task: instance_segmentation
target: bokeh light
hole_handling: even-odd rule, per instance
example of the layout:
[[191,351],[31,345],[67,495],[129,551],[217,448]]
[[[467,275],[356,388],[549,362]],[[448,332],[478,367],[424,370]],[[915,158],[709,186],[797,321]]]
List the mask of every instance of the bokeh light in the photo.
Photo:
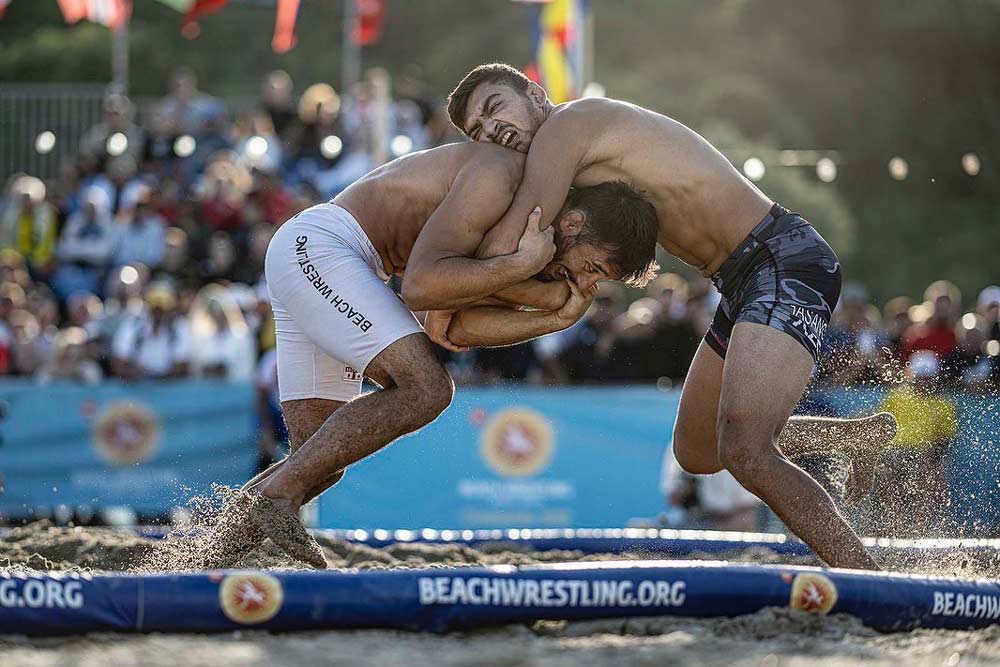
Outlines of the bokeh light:
[[822,181],[828,183],[834,181],[837,176],[837,165],[833,160],[827,157],[817,160],[816,169],[817,177]]
[[36,137],[35,144],[35,148],[36,152],[43,155],[51,152],[56,144],[56,136],[51,130],[45,130]]
[[328,135],[322,139],[320,146],[321,154],[327,159],[334,159],[340,154],[343,148],[343,143],[339,136],[333,135]]
[[128,147],[128,140],[125,134],[120,132],[116,132],[107,139],[106,146],[106,150],[108,154],[115,157],[124,154]]
[[267,152],[268,146],[267,141],[263,136],[255,135],[246,141],[245,151],[246,155],[253,160],[257,160],[263,157]]
[[411,138],[405,135],[397,135],[390,141],[390,150],[394,156],[398,157],[410,153],[413,148],[413,143]]
[[119,276],[121,282],[127,285],[134,285],[139,278],[139,274],[136,268],[127,264],[121,268]]
[[909,171],[909,166],[907,162],[903,157],[896,156],[891,158],[888,164],[889,173],[896,181],[901,181],[907,178]]
[[751,157],[744,162],[743,167],[743,172],[749,180],[756,182],[761,180],[764,176],[766,172],[766,168],[762,160],[755,157]]
[[963,155],[961,159],[962,168],[965,173],[970,176],[975,176],[979,174],[981,169],[981,163],[977,154],[969,152]]
[[197,146],[196,141],[191,135],[184,134],[178,137],[174,143],[173,148],[175,155],[181,158],[186,158],[193,154]]

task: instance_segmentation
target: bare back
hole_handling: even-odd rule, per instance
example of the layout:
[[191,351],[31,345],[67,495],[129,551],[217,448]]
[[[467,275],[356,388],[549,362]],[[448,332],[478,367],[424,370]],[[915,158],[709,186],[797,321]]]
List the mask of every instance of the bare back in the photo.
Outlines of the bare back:
[[334,198],[334,202],[349,211],[359,223],[379,254],[387,273],[403,273],[417,237],[427,221],[451,189],[459,173],[464,169],[473,169],[488,162],[501,161],[519,176],[524,157],[499,146],[485,144],[457,143],[418,152],[394,160],[371,172],[354,183]]
[[658,241],[667,251],[710,277],[745,237],[766,215],[773,203],[738,172],[724,156],[697,133],[673,119],[626,102],[588,98],[554,107],[535,135],[528,154],[524,178],[513,203],[501,224],[491,234],[490,243],[510,245],[531,208],[540,204],[545,211],[543,221],[550,222],[570,185],[584,187],[611,180],[622,180],[641,190],[657,209],[659,228]]

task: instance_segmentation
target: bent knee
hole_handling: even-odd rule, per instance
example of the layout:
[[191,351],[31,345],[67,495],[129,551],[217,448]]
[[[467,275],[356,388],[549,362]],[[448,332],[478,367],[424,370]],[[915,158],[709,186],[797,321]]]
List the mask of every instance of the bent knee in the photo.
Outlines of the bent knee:
[[690,474],[713,474],[722,469],[718,456],[714,434],[708,435],[694,431],[679,423],[674,427],[673,438],[673,454],[682,470]]
[[430,419],[434,419],[450,406],[454,396],[455,388],[452,379],[445,368],[439,364],[435,366],[427,368],[420,374],[407,379],[401,386],[406,388],[413,406]]

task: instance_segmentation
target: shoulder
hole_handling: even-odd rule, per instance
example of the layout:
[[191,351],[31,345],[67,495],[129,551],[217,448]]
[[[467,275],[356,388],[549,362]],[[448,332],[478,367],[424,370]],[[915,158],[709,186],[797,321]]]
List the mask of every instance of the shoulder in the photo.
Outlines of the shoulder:
[[521,180],[526,156],[511,149],[502,147],[495,144],[482,142],[464,142],[464,162],[461,169],[463,173],[473,176],[476,182],[500,191],[508,191],[512,194]]

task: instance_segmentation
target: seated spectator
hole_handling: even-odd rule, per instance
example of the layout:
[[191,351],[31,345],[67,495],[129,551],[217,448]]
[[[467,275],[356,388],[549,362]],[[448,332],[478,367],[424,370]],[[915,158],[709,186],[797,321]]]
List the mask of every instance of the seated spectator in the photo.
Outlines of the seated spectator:
[[889,300],[883,308],[883,325],[885,329],[888,348],[893,359],[897,361],[900,368],[905,360],[904,349],[904,337],[907,331],[913,323],[909,313],[914,304],[911,298],[900,296]]
[[946,358],[954,352],[957,344],[954,331],[958,310],[961,304],[961,294],[957,287],[948,281],[942,280],[931,284],[925,292],[925,302],[919,307],[927,317],[923,321],[914,323],[904,336],[904,355],[908,358],[915,352],[924,350],[934,352],[939,359]]
[[250,200],[256,205],[263,215],[264,221],[275,226],[280,226],[294,214],[295,196],[283,184],[279,173],[260,170],[254,170],[254,189],[249,196]]
[[169,92],[160,102],[157,108],[174,135],[190,134],[199,139],[199,132],[204,126],[206,121],[221,112],[222,106],[219,101],[200,92],[197,87],[197,78],[193,71],[187,68],[178,68],[171,76],[168,86]]
[[668,510],[664,513],[665,523],[670,526],[716,530],[750,532],[757,530],[761,501],[746,489],[728,472],[724,470],[711,475],[693,476],[683,472],[673,453],[672,447],[668,447],[664,455],[661,471],[660,489],[665,497]]
[[225,231],[241,230],[245,225],[243,193],[238,190],[230,181],[219,176],[207,181],[205,191],[197,209],[198,217],[206,223],[212,230]]
[[78,327],[69,327],[59,332],[55,337],[52,358],[36,372],[36,379],[41,383],[49,383],[53,381],[68,381],[94,385],[101,381],[103,374],[97,362],[89,356],[86,331]]
[[134,209],[116,226],[117,236],[113,263],[118,266],[137,263],[143,264],[152,269],[159,267],[166,251],[165,222],[155,211],[150,190],[146,188],[139,194]]
[[144,297],[147,309],[141,316],[124,319],[115,333],[112,345],[112,368],[115,375],[128,380],[181,377],[187,374],[190,360],[190,332],[187,320],[176,312],[177,298],[173,288],[164,283],[154,283],[147,288]]
[[110,264],[116,241],[116,236],[110,214],[109,203],[104,192],[98,189],[91,189],[85,194],[83,206],[79,212],[71,215],[64,225],[57,247],[57,255],[61,263],[52,278],[52,284],[57,294],[63,300],[74,292],[83,291],[99,293],[102,276]]
[[[91,127],[83,136],[80,142],[80,155],[96,164],[98,169],[103,169],[108,159],[122,155],[130,155],[133,161],[138,161],[142,157],[145,141],[143,129],[134,123],[134,108],[131,102],[125,95],[111,94],[106,97],[103,104],[103,117],[101,122]],[[115,134],[121,134],[124,138],[124,144],[108,141]]]
[[983,289],[980,293],[977,299],[977,311],[984,319],[987,338],[1000,341],[1000,286],[992,285]]
[[273,70],[264,76],[261,89],[260,112],[266,116],[277,135],[283,137],[296,120],[297,114],[292,97],[293,89],[293,82],[288,73],[283,70]]
[[11,375],[32,376],[47,360],[41,338],[41,328],[36,317],[30,312],[26,310],[16,310],[9,315],[8,322],[11,330],[10,367]]
[[241,309],[230,291],[218,285],[209,285],[198,294],[192,307],[191,318],[192,341],[191,360],[192,371],[196,376],[219,377],[231,382],[243,382],[252,380],[255,370],[256,348],[253,333],[246,324]]
[[27,264],[34,276],[47,276],[53,269],[54,252],[57,230],[56,212],[53,206],[45,200],[45,188],[41,181],[32,177],[21,177],[15,181],[11,188],[11,197],[0,219],[0,247],[14,249],[27,260]]

